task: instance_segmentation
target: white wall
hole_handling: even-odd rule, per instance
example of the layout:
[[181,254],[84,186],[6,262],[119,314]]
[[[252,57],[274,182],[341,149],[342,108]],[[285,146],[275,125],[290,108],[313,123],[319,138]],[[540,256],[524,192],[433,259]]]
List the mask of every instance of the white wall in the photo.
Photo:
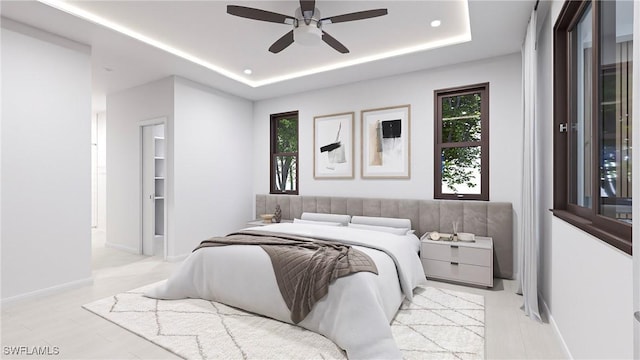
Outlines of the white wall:
[[[375,196],[387,198],[433,198],[434,141],[433,106],[433,90],[490,81],[490,199],[494,201],[512,201],[517,208],[520,201],[519,178],[521,170],[504,164],[520,164],[522,156],[520,143],[522,136],[521,86],[521,58],[519,53],[508,56],[357,83],[257,102],[254,111],[254,166],[255,172],[254,189],[256,193],[269,193],[269,114],[295,110],[299,111],[300,194],[346,196]],[[411,180],[364,180],[360,178],[360,110],[405,104],[411,104]],[[355,172],[355,180],[313,180],[313,116],[356,111]]]
[[139,121],[162,117],[167,117],[166,137],[167,141],[167,179],[168,260],[176,260],[187,255],[203,240],[216,235],[222,235],[242,227],[252,218],[252,151],[251,142],[252,103],[248,101],[181,78],[171,77],[107,96],[107,199],[107,241],[109,245],[138,253],[140,242],[140,196]]
[[1,187],[2,195],[2,286],[2,300],[13,299],[91,282],[90,207],[90,151],[91,83],[90,51],[88,47],[24,26],[3,18],[1,35],[2,89]]
[[170,242],[169,254],[179,255],[188,254],[203,240],[215,235],[224,235],[245,226],[247,221],[253,218],[252,208],[254,200],[252,193],[253,174],[252,163],[252,124],[253,104],[248,101],[182,78],[175,78],[175,117],[174,146],[175,171],[174,182],[175,188],[174,236],[175,242]]
[[[541,276],[540,291],[544,301],[550,309],[552,320],[559,331],[568,352],[574,358],[633,358],[633,336],[632,303],[633,273],[631,257],[590,235],[555,217],[548,211],[542,210],[541,219],[544,228],[541,241]],[[541,192],[544,203],[540,209],[552,209],[553,191],[553,115],[552,29],[562,5],[562,1],[553,1],[549,15],[546,20],[538,19],[543,24],[538,41],[538,102],[537,113],[541,126],[538,138],[544,167],[540,176]],[[637,176],[634,170],[633,178]]]
[[[107,196],[107,245],[136,253],[140,251],[141,228],[140,147],[140,121],[163,117],[167,118],[167,153],[171,153],[172,146],[173,106],[173,78],[169,77],[107,96],[106,148],[107,178],[106,192]],[[172,211],[172,182],[167,183],[167,200],[169,219]],[[172,161],[170,155],[167,160],[168,176],[171,180]],[[168,222],[169,239],[172,237],[172,222]]]
[[552,218],[552,257],[551,262],[552,282],[549,286],[550,290],[550,301],[549,305],[552,315],[573,358],[580,359],[588,358],[631,359],[633,355],[633,285],[633,270],[631,257],[617,249],[557,218]]
[[[512,202],[514,209],[514,238],[518,236],[517,226],[521,200],[522,120],[521,95],[521,57],[519,53],[501,57],[340,86],[257,102],[254,108],[254,191],[259,194],[269,192],[269,114],[299,110],[299,189],[301,195],[361,196],[368,197],[433,199],[434,190],[434,90],[486,82],[490,82],[490,200]],[[361,130],[360,110],[405,104],[411,104],[411,178],[407,180],[365,180],[360,178]],[[356,177],[352,180],[313,180],[313,116],[355,111],[355,171]]]

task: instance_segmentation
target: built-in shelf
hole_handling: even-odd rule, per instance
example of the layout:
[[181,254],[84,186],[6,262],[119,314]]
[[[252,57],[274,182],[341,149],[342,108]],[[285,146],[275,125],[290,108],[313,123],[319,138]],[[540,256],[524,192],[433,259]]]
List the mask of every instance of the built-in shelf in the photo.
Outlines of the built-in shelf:
[[155,186],[155,197],[154,195],[155,203],[155,233],[156,239],[162,238],[164,234],[164,230],[165,190],[166,162],[165,144],[164,137],[159,136],[155,136],[154,141],[155,177],[154,176]]

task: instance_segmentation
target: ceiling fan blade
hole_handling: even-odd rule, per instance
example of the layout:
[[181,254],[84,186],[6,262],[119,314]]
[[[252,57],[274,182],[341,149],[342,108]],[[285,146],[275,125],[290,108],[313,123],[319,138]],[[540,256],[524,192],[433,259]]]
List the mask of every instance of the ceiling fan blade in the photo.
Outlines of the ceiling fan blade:
[[322,31],[322,40],[330,46],[342,54],[349,53],[349,51],[344,45],[324,31]]
[[351,21],[366,19],[376,17],[387,15],[388,13],[387,9],[374,9],[372,10],[368,10],[329,17],[327,18],[321,19],[321,22],[330,21],[330,23],[335,23]]
[[310,25],[312,17],[313,17],[315,10],[315,0],[300,0],[300,8],[304,21],[306,25]]
[[305,12],[311,12],[311,14],[312,16],[315,9],[315,0],[300,0],[300,6],[303,16]]
[[294,42],[294,32],[292,29],[291,31],[287,33],[275,42],[273,43],[269,49],[270,52],[274,53],[278,53],[283,50]]
[[295,18],[285,15],[267,11],[259,9],[241,6],[233,5],[227,5],[227,13],[233,15],[241,17],[250,19],[270,22],[287,24],[287,19],[289,19],[293,22]]

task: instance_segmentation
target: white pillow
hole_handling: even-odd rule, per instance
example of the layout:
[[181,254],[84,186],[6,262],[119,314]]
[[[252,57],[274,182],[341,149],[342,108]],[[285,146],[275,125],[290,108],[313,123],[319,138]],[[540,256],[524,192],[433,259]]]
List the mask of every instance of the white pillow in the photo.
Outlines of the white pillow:
[[306,224],[316,225],[333,226],[343,226],[343,224],[338,222],[315,221],[309,220],[304,220],[296,218],[295,217],[293,223]]
[[384,232],[393,234],[398,235],[407,235],[410,230],[409,228],[400,228],[384,226],[378,226],[372,225],[362,224],[348,223],[348,227],[361,229],[375,231]]
[[406,228],[410,229],[412,228],[410,219],[395,218],[379,217],[357,216],[353,216],[350,223],[390,227],[397,228]]
[[341,223],[344,227],[348,224],[351,219],[350,215],[333,214],[321,213],[312,213],[304,212],[301,216],[301,220],[319,221],[326,222],[336,222]]

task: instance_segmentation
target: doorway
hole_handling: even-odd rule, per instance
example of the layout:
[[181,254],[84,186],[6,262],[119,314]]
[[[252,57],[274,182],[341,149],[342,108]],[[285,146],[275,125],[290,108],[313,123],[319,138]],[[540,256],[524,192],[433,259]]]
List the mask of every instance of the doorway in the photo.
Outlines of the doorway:
[[91,219],[91,239],[93,248],[101,248],[105,246],[106,240],[106,111],[93,114],[91,121]]
[[140,247],[142,255],[161,257],[166,260],[167,253],[166,222],[166,195],[167,179],[165,123],[164,118],[141,125],[141,177],[142,181],[141,188],[141,222],[142,226]]

